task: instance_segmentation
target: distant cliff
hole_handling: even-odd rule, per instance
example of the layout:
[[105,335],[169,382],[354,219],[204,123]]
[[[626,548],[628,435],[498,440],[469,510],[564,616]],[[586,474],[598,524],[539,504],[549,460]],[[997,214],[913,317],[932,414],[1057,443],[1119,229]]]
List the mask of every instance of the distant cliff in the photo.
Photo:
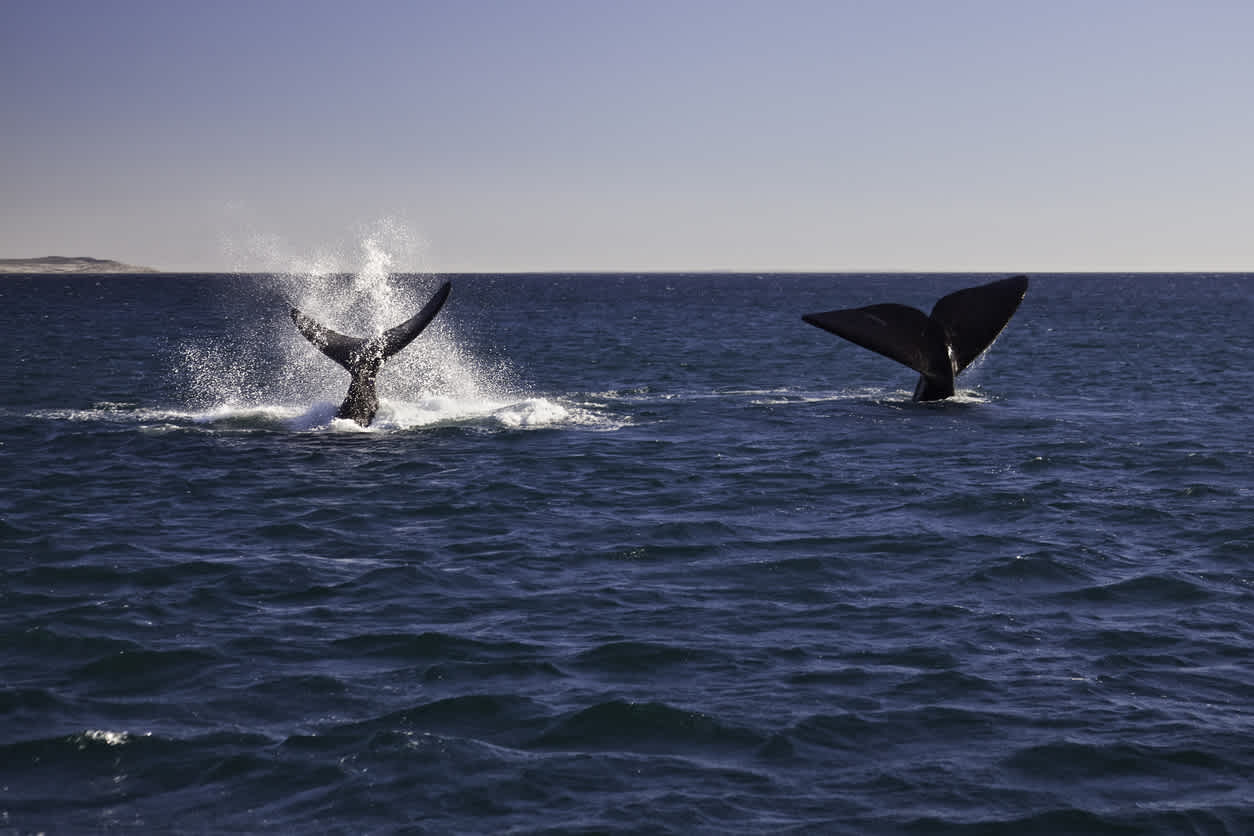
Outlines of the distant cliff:
[[39,258],[23,259],[0,259],[0,274],[60,274],[75,273],[98,274],[123,273],[155,273],[160,271],[147,267],[130,265],[112,260],[83,257],[48,256]]

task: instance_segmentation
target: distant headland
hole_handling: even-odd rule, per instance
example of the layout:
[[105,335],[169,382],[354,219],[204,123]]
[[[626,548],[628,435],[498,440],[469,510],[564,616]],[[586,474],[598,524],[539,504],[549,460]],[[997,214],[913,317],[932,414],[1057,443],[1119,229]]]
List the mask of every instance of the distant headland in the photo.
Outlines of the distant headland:
[[21,259],[0,259],[0,274],[115,274],[156,273],[161,271],[148,267],[131,265],[112,260],[82,257],[48,256],[39,258]]

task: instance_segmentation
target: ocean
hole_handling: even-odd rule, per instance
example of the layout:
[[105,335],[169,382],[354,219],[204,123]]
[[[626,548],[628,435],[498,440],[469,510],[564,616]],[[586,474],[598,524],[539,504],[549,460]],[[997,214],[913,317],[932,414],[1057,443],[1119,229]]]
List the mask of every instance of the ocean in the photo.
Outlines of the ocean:
[[[1254,439],[1249,408],[1254,365],[1254,282],[1248,274],[1035,274],[1018,314],[945,402],[912,403],[915,372],[800,321],[803,313],[892,301],[927,309],[943,294],[1009,274],[388,275],[54,276],[0,278],[0,556],[0,833],[1254,834]],[[345,334],[381,330],[410,317],[446,278],[454,289],[439,318],[379,375],[380,417],[367,429],[333,418],[349,376],[305,342],[287,317],[292,303]]]

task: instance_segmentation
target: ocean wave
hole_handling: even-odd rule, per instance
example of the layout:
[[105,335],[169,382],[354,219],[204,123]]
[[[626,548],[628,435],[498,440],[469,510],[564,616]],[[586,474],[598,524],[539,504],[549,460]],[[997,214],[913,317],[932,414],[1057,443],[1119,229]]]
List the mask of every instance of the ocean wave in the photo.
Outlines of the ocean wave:
[[727,724],[711,714],[677,707],[658,702],[634,702],[622,700],[609,700],[587,708],[568,713],[530,742],[531,746],[543,748],[612,748],[617,751],[646,751],[659,748],[668,751],[681,751],[687,746],[703,748],[710,746],[757,747],[766,742],[766,736],[747,727]]

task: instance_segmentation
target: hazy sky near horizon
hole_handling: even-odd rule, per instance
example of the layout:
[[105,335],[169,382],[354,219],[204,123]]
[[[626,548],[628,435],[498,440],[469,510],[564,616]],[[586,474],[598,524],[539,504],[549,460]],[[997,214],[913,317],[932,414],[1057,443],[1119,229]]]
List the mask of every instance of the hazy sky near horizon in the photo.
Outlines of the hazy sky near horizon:
[[1254,4],[1243,0],[947,0],[481,0],[192,2],[187,0],[6,0],[0,6],[0,257],[88,255],[184,271],[357,269],[370,239],[393,257],[392,269],[428,272],[536,270],[1253,270],[1254,124]]

